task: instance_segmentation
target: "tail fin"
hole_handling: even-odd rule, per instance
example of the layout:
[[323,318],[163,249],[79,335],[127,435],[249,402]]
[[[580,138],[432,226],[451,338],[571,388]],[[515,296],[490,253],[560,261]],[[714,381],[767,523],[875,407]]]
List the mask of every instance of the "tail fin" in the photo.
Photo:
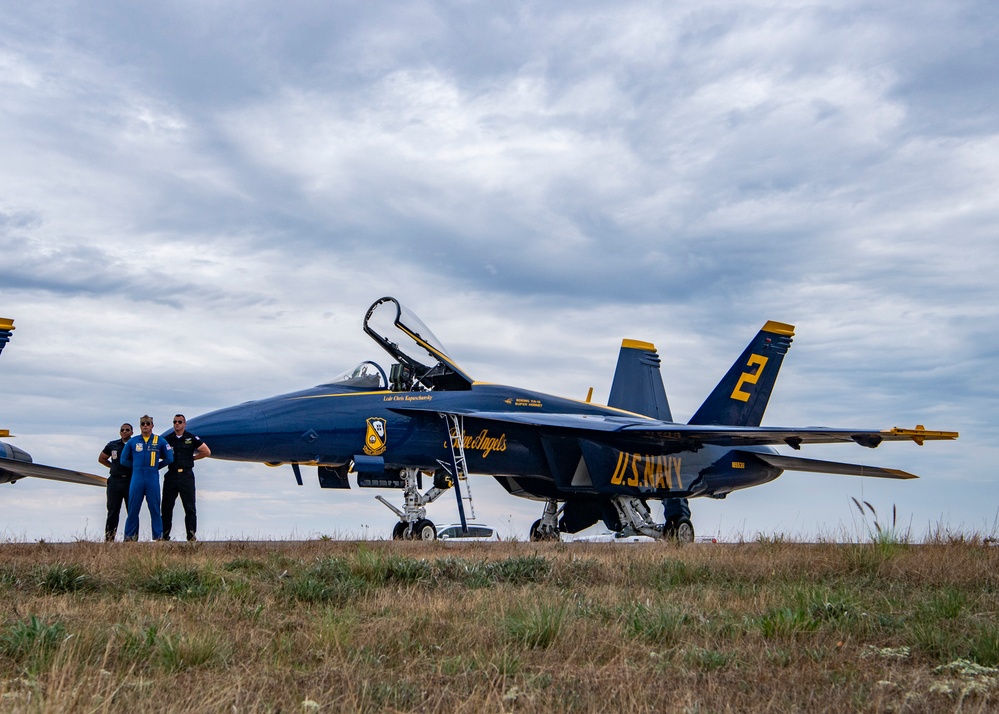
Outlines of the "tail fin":
[[794,326],[774,321],[768,321],[691,419],[689,425],[759,426],[766,408],[784,357],[790,346],[794,332]]
[[654,345],[650,343],[631,340],[623,340],[608,402],[608,406],[633,412],[665,421],[673,421],[660,371],[660,359]]
[[13,320],[8,318],[0,318],[0,353],[3,349],[5,347],[11,336],[11,332],[15,329],[13,325]]

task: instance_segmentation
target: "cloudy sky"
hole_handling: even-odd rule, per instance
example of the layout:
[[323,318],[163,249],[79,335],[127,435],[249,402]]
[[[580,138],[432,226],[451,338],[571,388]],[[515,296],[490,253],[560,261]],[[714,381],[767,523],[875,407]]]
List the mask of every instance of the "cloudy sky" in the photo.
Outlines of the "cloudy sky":
[[[995,534],[999,512],[996,464],[999,324],[999,83],[999,8],[993,2],[626,2],[263,2],[79,3],[9,3],[0,16],[0,316],[15,318],[16,332],[0,359],[0,422],[38,462],[101,473],[96,456],[122,423],[149,412],[163,430],[176,410],[190,415],[316,384],[364,359],[384,357],[359,329],[365,308],[382,295],[395,295],[417,312],[473,377],[570,397],[606,400],[621,338],[648,340],[658,346],[675,418],[686,421],[765,319],[793,323],[798,331],[763,424],[882,428],[917,425],[962,432],[959,442],[816,448],[802,455],[903,468],[923,478],[906,482],[794,473],[720,501],[691,502],[698,533],[754,539],[757,533],[832,537],[865,534],[853,496],[917,536],[939,530]],[[200,535],[210,538],[386,536],[395,519],[370,492],[320,492],[314,474],[299,488],[290,470],[212,461],[198,465]],[[104,523],[102,490],[30,480],[0,487],[0,539],[97,538]],[[541,509],[478,477],[472,484],[478,518],[522,539]],[[429,513],[440,524],[456,520],[453,500],[440,500]]]

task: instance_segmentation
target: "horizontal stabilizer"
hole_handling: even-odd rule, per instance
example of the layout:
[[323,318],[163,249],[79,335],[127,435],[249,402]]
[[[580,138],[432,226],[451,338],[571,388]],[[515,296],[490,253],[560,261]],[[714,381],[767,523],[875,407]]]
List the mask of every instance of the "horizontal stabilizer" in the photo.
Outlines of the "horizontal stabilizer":
[[33,477],[102,487],[106,487],[106,478],[88,473],[11,459],[0,458],[0,483],[12,482],[24,477]]
[[900,479],[913,479],[919,477],[901,470],[820,460],[766,453],[752,452],[741,452],[759,459],[774,467],[787,471],[795,471],[847,475]]

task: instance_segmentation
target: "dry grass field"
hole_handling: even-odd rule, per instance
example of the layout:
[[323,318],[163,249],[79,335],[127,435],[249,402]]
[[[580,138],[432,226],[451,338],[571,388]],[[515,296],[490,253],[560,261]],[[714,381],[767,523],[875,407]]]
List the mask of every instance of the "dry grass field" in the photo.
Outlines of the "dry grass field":
[[0,710],[7,712],[237,712],[406,711],[441,712],[978,712],[999,710],[999,550],[976,539],[916,545],[884,540],[861,544],[791,544],[776,539],[744,544],[462,544],[390,542],[54,544],[0,543]]

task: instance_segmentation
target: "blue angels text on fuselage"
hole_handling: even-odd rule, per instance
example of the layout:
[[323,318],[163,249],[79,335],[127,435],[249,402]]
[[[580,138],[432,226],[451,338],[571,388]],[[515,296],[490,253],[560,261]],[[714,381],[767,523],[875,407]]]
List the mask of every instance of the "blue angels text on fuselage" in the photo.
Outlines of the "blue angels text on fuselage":
[[[958,434],[917,428],[877,430],[810,427],[762,427],[761,422],[781,364],[792,342],[793,326],[767,321],[688,423],[674,422],[661,376],[659,355],[651,342],[623,341],[607,406],[572,400],[513,387],[477,382],[461,369],[425,325],[392,297],[376,300],[365,316],[362,329],[393,358],[388,372],[375,362],[366,362],[317,387],[221,409],[190,421],[189,427],[211,442],[214,458],[292,465],[301,482],[300,464],[318,465],[321,486],[349,489],[348,472],[356,473],[358,486],[402,487],[405,505],[401,510],[380,497],[401,518],[392,534],[401,538],[434,537],[425,506],[453,486],[461,508],[460,485],[469,473],[491,475],[511,494],[545,502],[544,513],[532,528],[531,539],[557,539],[560,532],[578,532],[602,519],[610,529],[693,539],[687,498],[703,496],[722,498],[733,491],[769,482],[788,470],[914,479],[910,473],[885,468],[824,461],[780,454],[772,447],[845,442],[876,448],[882,441],[955,439]],[[663,500],[664,522],[654,521],[648,501]],[[423,476],[433,479],[433,487],[422,493]]]

